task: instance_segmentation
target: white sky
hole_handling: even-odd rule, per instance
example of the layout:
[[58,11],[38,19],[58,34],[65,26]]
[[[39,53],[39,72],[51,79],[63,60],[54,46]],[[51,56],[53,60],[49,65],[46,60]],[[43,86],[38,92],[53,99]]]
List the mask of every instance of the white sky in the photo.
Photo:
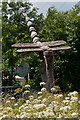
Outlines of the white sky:
[[[10,0],[12,2],[17,1],[22,2],[23,1],[36,2],[79,2],[80,0]],[[9,1],[7,0],[0,0],[0,2],[4,2]]]
[[79,2],[79,0],[28,0],[31,2]]
[[78,2],[30,2],[34,5],[32,6],[35,7],[39,8],[38,13],[40,13],[38,14],[43,13],[44,16],[46,16],[48,8],[52,6],[53,6],[59,11],[66,11],[72,9],[73,6],[74,8],[74,5]]

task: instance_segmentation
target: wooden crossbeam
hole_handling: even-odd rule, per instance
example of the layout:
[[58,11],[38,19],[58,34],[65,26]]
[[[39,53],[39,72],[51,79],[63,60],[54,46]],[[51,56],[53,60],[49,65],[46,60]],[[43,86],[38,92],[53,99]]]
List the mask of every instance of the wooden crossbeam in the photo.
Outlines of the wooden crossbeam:
[[25,12],[24,14],[23,12],[23,16],[25,17],[27,24],[31,37],[33,41],[33,43],[17,43],[12,45],[12,47],[17,48],[22,48],[24,49],[19,49],[15,52],[21,53],[28,52],[38,52],[40,56],[41,60],[42,58],[43,60],[41,64],[41,75],[42,81],[46,82],[45,88],[46,87],[49,92],[50,90],[50,88],[54,86],[52,85],[56,85],[55,84],[54,80],[55,81],[54,77],[53,64],[54,62],[53,51],[64,50],[70,49],[72,47],[66,46],[61,46],[59,45],[63,45],[67,43],[63,40],[61,40],[46,42],[40,42],[40,40],[37,34],[37,32],[34,27],[33,24],[30,19]]
[[51,47],[62,45],[66,44],[66,42],[62,40],[59,40],[55,41],[46,42],[38,43],[17,43],[12,45],[12,47],[18,48],[22,47],[23,48],[34,48],[38,47],[45,46],[45,45]]
[[[46,51],[41,48],[36,48],[38,49],[31,48],[33,49],[19,49],[15,52],[23,53],[21,52],[35,52]],[[53,51],[62,50],[66,50],[71,48],[72,47],[68,47],[64,46],[65,47],[57,47],[48,49],[47,51]]]

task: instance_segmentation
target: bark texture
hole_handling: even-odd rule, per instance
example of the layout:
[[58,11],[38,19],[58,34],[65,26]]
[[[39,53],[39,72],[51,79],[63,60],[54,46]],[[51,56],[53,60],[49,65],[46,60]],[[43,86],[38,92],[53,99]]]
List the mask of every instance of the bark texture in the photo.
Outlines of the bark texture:
[[41,75],[42,81],[46,83],[46,85],[45,86],[48,91],[50,91],[51,87],[54,86],[53,82],[55,81],[54,76],[53,67],[54,61],[53,63],[54,59],[53,52],[52,51],[48,52],[50,51],[44,51],[43,56],[44,54],[44,58],[41,65]]

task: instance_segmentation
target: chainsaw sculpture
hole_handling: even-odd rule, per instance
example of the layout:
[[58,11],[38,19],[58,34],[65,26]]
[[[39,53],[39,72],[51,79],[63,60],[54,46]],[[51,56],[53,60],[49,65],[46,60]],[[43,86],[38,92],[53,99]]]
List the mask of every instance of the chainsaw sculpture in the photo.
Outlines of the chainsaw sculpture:
[[16,51],[20,53],[25,52],[38,52],[40,56],[40,58],[44,59],[43,60],[41,66],[41,74],[42,82],[43,80],[46,84],[45,86],[48,91],[50,91],[51,87],[53,87],[55,84],[54,74],[53,69],[54,57],[53,52],[59,50],[63,50],[70,49],[70,47],[65,47],[67,46],[61,47],[57,47],[64,44],[66,43],[66,42],[62,40],[47,42],[40,42],[40,40],[35,29],[33,24],[29,17],[28,17],[26,13],[23,13],[24,16],[26,20],[28,28],[29,28],[29,31],[31,35],[31,37],[33,41],[33,43],[21,43],[13,44],[12,47],[21,48],[26,48],[24,49],[19,49]]

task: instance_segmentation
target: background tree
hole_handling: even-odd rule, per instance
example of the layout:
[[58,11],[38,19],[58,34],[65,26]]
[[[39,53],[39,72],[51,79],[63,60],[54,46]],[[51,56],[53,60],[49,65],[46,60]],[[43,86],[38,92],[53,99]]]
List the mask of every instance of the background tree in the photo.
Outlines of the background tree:
[[80,16],[78,16],[78,12],[79,12],[78,6],[74,6],[76,7],[72,9],[72,10],[64,12],[59,12],[53,7],[49,8],[47,14],[46,18],[45,19],[45,25],[41,31],[39,32],[41,39],[41,41],[45,40],[46,41],[65,40],[70,47],[71,45],[71,50],[56,52],[54,52],[55,56],[54,71],[55,75],[55,79],[59,78],[59,79],[56,84],[57,84],[61,87],[63,91],[75,90],[79,90],[80,86],[80,80],[79,82],[80,76],[79,72],[80,70],[80,46],[79,48],[80,42],[80,34],[79,36],[80,28]]
[[2,7],[2,24],[3,28],[2,32],[3,36],[3,72],[3,77],[4,75],[6,76],[8,75],[9,77],[7,81],[4,81],[3,79],[3,85],[12,85],[16,84],[15,79],[13,77],[13,73],[14,67],[16,67],[21,64],[22,61],[26,61],[29,62],[31,70],[30,73],[31,84],[37,86],[36,83],[39,84],[40,80],[40,71],[39,67],[40,59],[39,59],[37,54],[35,53],[25,54],[17,54],[15,51],[17,50],[11,48],[11,45],[15,43],[19,43],[32,42],[32,41],[29,34],[26,23],[24,16],[23,17],[22,12],[26,12],[34,24],[35,27],[37,31],[41,30],[43,26],[44,22],[43,21],[43,14],[38,15],[37,12],[38,9],[33,8],[31,11],[32,4],[31,4],[28,2],[23,3],[21,2],[13,2],[7,3],[9,2],[3,2]]
[[[34,24],[35,28],[38,32],[39,33],[40,41],[50,41],[61,40],[65,40],[70,47],[71,45],[71,49],[66,51],[54,52],[55,58],[54,67],[55,79],[59,78],[59,80],[55,83],[58,84],[60,86],[63,91],[78,90],[79,90],[80,84],[79,80],[80,78],[80,73],[79,75],[80,67],[80,34],[79,36],[80,30],[80,16],[78,16],[79,10],[78,6],[76,5],[72,10],[64,12],[58,12],[54,7],[50,7],[48,10],[46,18],[43,17],[43,14],[38,15],[37,12],[38,9],[33,8],[31,11],[31,7],[33,5],[28,2],[23,3],[21,2],[13,2],[9,3],[7,2],[3,2],[2,9],[2,17],[3,17],[2,21],[3,31],[2,30],[3,37],[3,73],[9,75],[9,77],[8,81],[5,81],[4,80],[3,85],[14,85],[16,83],[14,79],[11,77],[13,77],[13,73],[14,67],[15,67],[21,64],[22,61],[26,61],[29,62],[30,66],[30,77],[31,81],[30,84],[35,88],[39,88],[39,82],[41,81],[40,66],[41,61],[37,53],[29,53],[17,54],[15,51],[17,50],[11,48],[11,45],[15,43],[19,43],[32,42],[31,38],[26,25],[26,22],[22,14],[22,12],[26,12]],[[10,71],[10,67],[12,67],[11,72],[8,71]],[[13,55],[12,53],[13,51]]]

